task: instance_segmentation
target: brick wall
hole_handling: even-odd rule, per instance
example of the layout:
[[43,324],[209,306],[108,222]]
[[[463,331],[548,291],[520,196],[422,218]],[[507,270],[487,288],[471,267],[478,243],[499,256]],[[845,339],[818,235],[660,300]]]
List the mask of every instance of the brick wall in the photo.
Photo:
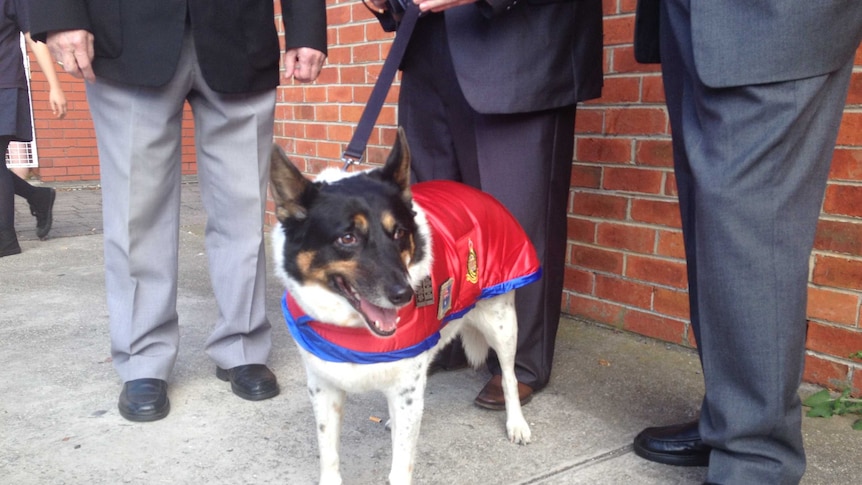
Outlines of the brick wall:
[[[569,315],[681,345],[695,346],[688,319],[687,284],[672,164],[669,128],[658,67],[636,64],[631,47],[635,0],[605,0],[605,96],[580,106],[577,116],[576,143],[568,225],[569,241],[563,309]],[[805,380],[834,388],[853,384],[857,395],[862,393],[862,361],[849,358],[851,353],[862,350],[862,87],[862,53],[860,49],[837,146],[811,264],[809,299],[809,330]],[[366,8],[357,0],[328,0],[330,58],[320,79],[311,86],[290,82],[279,89],[275,131],[277,140],[308,173],[317,173],[325,166],[340,166],[339,157],[351,136],[389,47],[391,35],[383,33]],[[82,95],[75,99],[68,121],[49,123],[37,112],[43,178],[50,181],[97,174],[90,121]],[[393,87],[369,142],[368,162],[379,165],[395,135],[397,84]],[[188,142],[186,170],[193,171],[193,155]]]

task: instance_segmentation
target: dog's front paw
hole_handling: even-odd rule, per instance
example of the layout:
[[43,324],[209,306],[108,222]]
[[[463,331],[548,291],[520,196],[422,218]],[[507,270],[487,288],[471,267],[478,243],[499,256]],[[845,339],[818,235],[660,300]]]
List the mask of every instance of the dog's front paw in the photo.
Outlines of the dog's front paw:
[[516,444],[527,445],[531,440],[531,431],[529,426],[525,420],[521,419],[520,420],[514,419],[507,422],[507,430],[509,441]]
[[334,473],[322,473],[319,481],[319,485],[342,485],[342,478],[340,474],[336,472]]

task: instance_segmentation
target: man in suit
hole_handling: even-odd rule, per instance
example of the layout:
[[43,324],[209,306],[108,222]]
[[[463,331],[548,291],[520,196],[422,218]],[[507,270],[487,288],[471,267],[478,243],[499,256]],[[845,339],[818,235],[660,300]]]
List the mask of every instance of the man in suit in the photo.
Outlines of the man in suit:
[[[208,218],[205,237],[212,284],[218,308],[216,326],[206,343],[206,351],[216,364],[216,377],[229,382],[234,393],[250,401],[271,398],[279,393],[276,377],[265,365],[270,351],[270,325],[265,312],[265,261],[263,231],[269,154],[272,142],[276,88],[279,83],[279,47],[272,1],[194,0],[150,0],[143,2],[121,2],[117,0],[35,0],[31,24],[35,38],[46,40],[56,60],[73,76],[84,78],[99,149],[104,221],[106,280],[113,362],[124,384],[118,402],[119,412],[131,421],[153,421],[168,415],[167,381],[176,359],[178,347],[177,270],[181,164],[181,124],[184,102],[190,103],[194,117],[198,167],[202,199]],[[285,77],[308,83],[317,77],[325,58],[325,0],[282,0],[281,5],[285,27]]]
[[847,0],[816,2],[805,0],[640,0],[637,22],[635,47],[640,61],[661,61],[666,98],[673,135],[674,160],[688,270],[691,320],[703,368],[706,389],[698,422],[646,429],[635,438],[635,451],[643,458],[672,465],[709,465],[707,482],[725,484],[797,484],[805,469],[799,391],[804,359],[809,259],[856,50],[862,36],[862,2]]
[[[546,386],[550,377],[561,304],[566,248],[566,218],[573,153],[576,102],[599,97],[602,85],[602,1],[422,0],[416,2],[424,13],[418,21],[403,60],[399,102],[399,122],[405,129],[412,156],[414,180],[448,179],[460,181],[493,195],[507,207],[522,225],[535,246],[543,268],[543,279],[518,290],[516,298],[519,326],[516,372],[521,400],[526,403],[534,392]],[[476,404],[489,409],[504,409],[499,365],[493,357],[488,362],[493,377],[475,400]],[[386,19],[388,5],[384,0],[373,1],[379,18]],[[444,355],[441,366],[454,367],[463,355]]]

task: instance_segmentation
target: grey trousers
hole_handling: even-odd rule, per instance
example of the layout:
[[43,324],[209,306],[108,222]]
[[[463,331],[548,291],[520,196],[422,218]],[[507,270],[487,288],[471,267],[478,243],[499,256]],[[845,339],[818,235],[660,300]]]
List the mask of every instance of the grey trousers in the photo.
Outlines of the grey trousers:
[[194,114],[197,163],[202,202],[207,214],[205,242],[218,316],[205,347],[208,354],[223,369],[248,364],[265,363],[269,355],[271,326],[265,314],[265,257],[263,225],[268,175],[268,161],[273,135],[275,90],[236,95],[218,94],[207,87],[197,62],[191,37],[187,34],[176,74],[167,85],[155,89],[119,84],[103,79],[87,86],[87,94],[96,130],[103,192],[106,281],[113,363],[123,381],[145,378],[168,379],[176,359],[179,341],[177,302],[177,282],[183,105],[187,100]]
[[713,447],[707,481],[724,484],[798,484],[805,468],[798,389],[804,364],[807,288],[810,255],[852,67],[852,58],[838,71],[810,78],[770,84],[713,89],[701,83],[695,68],[686,2],[663,1],[661,51],[665,89],[673,134],[674,159],[687,261],[692,322],[706,380],[699,429],[704,442]]

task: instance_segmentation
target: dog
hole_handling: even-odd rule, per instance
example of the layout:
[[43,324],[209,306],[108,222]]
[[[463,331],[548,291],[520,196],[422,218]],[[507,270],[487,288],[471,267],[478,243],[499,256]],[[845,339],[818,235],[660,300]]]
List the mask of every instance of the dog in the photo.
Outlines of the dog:
[[[521,411],[514,368],[518,329],[513,290],[540,278],[541,270],[532,245],[514,218],[492,196],[455,182],[439,181],[410,184],[410,152],[401,128],[384,166],[354,173],[327,168],[313,181],[304,176],[277,145],[273,146],[270,181],[278,222],[271,232],[276,273],[287,288],[282,304],[287,324],[298,345],[306,370],[308,390],[317,424],[321,484],[342,484],[338,450],[345,394],[379,390],[387,397],[392,443],[392,461],[388,481],[393,485],[411,483],[423,409],[428,368],[435,353],[459,334],[469,361],[475,368],[484,363],[489,347],[494,349],[501,365],[506,412],[506,428],[510,442],[528,444],[532,432]],[[476,214],[465,211],[466,206],[477,206]]]

